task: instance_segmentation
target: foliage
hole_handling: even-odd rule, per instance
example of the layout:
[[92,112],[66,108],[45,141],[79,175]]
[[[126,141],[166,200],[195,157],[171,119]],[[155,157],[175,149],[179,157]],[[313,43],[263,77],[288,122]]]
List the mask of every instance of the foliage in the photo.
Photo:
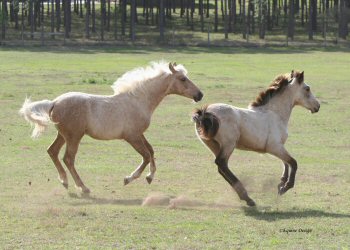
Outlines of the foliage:
[[[350,89],[348,85],[350,59],[349,50],[330,49],[268,48],[238,49],[218,48],[214,49],[182,47],[161,49],[153,47],[80,48],[82,47],[45,49],[34,47],[16,48],[0,48],[0,154],[1,158],[0,171],[0,249],[70,249],[74,248],[93,249],[317,249],[349,249],[350,216],[349,211],[350,175],[348,169],[350,155],[349,104]],[[57,172],[45,150],[56,136],[54,127],[36,141],[30,138],[31,128],[17,113],[26,96],[30,96],[33,100],[52,99],[63,93],[77,91],[99,94],[112,94],[112,90],[106,83],[112,84],[117,77],[129,70],[159,58],[184,64],[189,72],[189,77],[203,90],[204,98],[199,104],[194,104],[188,99],[176,96],[168,96],[156,111],[146,135],[155,150],[157,169],[156,178],[151,185],[147,184],[144,173],[140,179],[124,188],[122,179],[134,170],[142,158],[127,144],[121,141],[98,141],[84,136],[77,159],[77,170],[93,193],[86,198],[76,191],[71,177],[68,191],[63,188],[56,178]],[[221,102],[244,107],[262,90],[266,88],[275,75],[292,70],[304,70],[306,80],[321,103],[320,112],[312,115],[306,110],[296,107],[291,117],[287,147],[299,165],[295,187],[282,197],[277,196],[277,186],[282,170],[281,161],[266,155],[236,150],[230,162],[230,168],[242,181],[259,206],[255,209],[247,208],[218,173],[211,154],[196,138],[190,116],[191,110],[207,103]],[[171,198],[182,196],[196,202],[171,206],[147,207],[140,205],[146,196],[159,193]]]

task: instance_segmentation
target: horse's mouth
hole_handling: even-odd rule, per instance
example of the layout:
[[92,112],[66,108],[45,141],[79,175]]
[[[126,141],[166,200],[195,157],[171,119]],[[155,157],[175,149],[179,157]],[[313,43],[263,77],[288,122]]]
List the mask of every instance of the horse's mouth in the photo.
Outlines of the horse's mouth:
[[315,113],[317,113],[319,110],[319,108],[315,108],[310,110],[312,114]]
[[197,95],[193,96],[193,100],[196,102],[197,102],[201,101],[203,97],[203,93],[199,91]]
[[317,107],[310,109],[311,113],[317,113],[319,111],[320,107],[320,105],[317,106]]

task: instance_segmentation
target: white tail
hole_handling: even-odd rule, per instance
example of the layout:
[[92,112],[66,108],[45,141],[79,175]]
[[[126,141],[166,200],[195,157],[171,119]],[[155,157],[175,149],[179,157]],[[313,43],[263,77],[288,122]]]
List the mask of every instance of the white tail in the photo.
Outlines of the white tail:
[[19,112],[26,120],[35,126],[33,131],[32,133],[32,137],[35,138],[39,137],[47,128],[50,122],[50,120],[49,113],[53,106],[54,102],[49,100],[45,100],[33,102],[30,101],[30,98],[26,98]]

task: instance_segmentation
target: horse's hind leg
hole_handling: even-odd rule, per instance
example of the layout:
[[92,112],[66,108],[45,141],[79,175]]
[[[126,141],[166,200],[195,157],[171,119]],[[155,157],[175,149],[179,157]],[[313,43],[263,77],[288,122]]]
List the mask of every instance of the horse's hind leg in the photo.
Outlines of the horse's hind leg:
[[237,177],[232,173],[228,167],[228,163],[227,159],[223,158],[222,159],[220,156],[216,158],[215,162],[218,166],[219,172],[224,178],[234,189],[237,193],[239,197],[241,200],[245,200],[248,206],[255,206],[255,202],[249,197],[247,192],[243,185]]
[[74,165],[75,161],[75,158],[78,148],[81,137],[78,139],[72,139],[66,140],[67,146],[66,144],[66,149],[65,154],[63,160],[70,172],[74,180],[77,187],[80,188],[83,193],[90,193],[90,191],[84,184],[78,174],[76,170]]
[[68,182],[66,173],[58,157],[60,149],[61,149],[65,142],[64,138],[63,137],[59,132],[54,142],[51,144],[47,150],[47,151],[53,162],[58,171],[59,175],[59,179],[65,188],[68,188]]
[[143,135],[132,138],[127,138],[126,140],[138,153],[142,155],[143,159],[142,163],[138,166],[138,168],[133,171],[130,175],[131,176],[126,176],[124,179],[124,185],[126,185],[135,179],[139,178],[143,171],[150,161],[153,156],[152,152],[149,151],[144,142],[144,137]]
[[233,146],[230,148],[226,148],[226,152],[221,149],[219,152],[219,145],[217,142],[216,144],[213,142],[205,142],[208,147],[214,152],[218,152],[216,155],[215,163],[218,167],[219,172],[227,182],[231,185],[238,195],[241,200],[245,200],[248,206],[255,206],[255,202],[249,197],[247,192],[243,185],[240,181],[230,170],[228,166],[228,160],[233,151]]

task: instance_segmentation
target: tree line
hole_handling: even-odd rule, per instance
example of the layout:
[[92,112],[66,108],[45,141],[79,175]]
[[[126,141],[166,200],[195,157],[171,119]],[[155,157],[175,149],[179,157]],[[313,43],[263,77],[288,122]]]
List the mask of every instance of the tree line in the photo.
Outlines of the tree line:
[[241,34],[243,38],[256,33],[260,39],[264,39],[267,33],[274,34],[284,33],[288,38],[294,39],[295,34],[305,34],[311,41],[316,33],[325,36],[328,30],[333,30],[339,38],[346,39],[349,33],[350,11],[350,0],[101,0],[97,1],[89,0],[0,0],[1,39],[18,38],[28,35],[30,39],[34,39],[36,34],[47,35],[51,38],[61,35],[66,39],[73,37],[77,38],[105,40],[108,34],[108,39],[115,40],[127,39],[134,41],[146,33],[155,32],[159,42],[164,40],[165,32],[170,29],[198,31],[204,33],[210,32],[221,33],[227,39],[230,33]]

